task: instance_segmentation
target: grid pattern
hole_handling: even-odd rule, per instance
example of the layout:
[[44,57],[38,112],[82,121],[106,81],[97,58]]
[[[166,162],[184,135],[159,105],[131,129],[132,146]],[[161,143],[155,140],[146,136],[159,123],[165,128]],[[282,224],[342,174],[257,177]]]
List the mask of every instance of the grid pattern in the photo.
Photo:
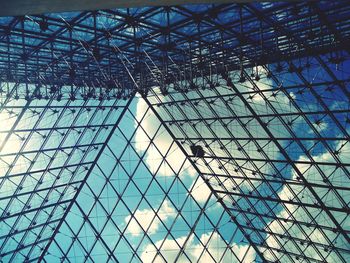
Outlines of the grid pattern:
[[[303,260],[307,262],[347,262],[349,258],[349,188],[345,186],[349,183],[349,98],[341,90],[322,85],[322,82],[328,82],[330,77],[316,60],[308,60],[311,68],[305,68],[306,61],[298,60],[299,65],[304,69],[299,73],[300,79],[296,79],[294,73],[282,72],[276,76],[265,68],[260,67],[252,74],[259,74],[259,80],[253,79],[250,72],[244,72],[247,82],[233,84],[221,77],[215,88],[199,84],[197,89],[186,93],[170,92],[166,97],[155,93],[147,98],[172,132],[175,139],[183,145],[187,154],[199,169],[204,179],[232,214],[236,224],[240,226],[245,235],[266,260],[288,262]],[[204,158],[200,158],[190,147],[194,145],[201,146],[205,152]],[[305,86],[305,82],[314,84],[317,88]],[[333,102],[331,112],[327,99]],[[230,76],[234,79],[236,73],[232,72]],[[315,75],[323,76],[316,80]]]
[[[232,222],[230,217],[220,205],[193,168],[159,121],[145,103],[141,102],[143,111],[138,110],[136,117],[130,109],[124,116],[120,124],[121,127],[136,127],[132,129],[117,128],[68,215],[44,258],[45,263],[59,259],[66,262],[81,262],[85,261],[104,262],[175,262],[212,261],[239,262],[253,256],[254,252],[248,244],[244,246],[240,255],[236,254],[235,249],[239,245],[231,243],[242,235]],[[209,212],[215,208],[215,215]],[[108,163],[114,163],[107,169],[103,167],[109,167]],[[72,237],[67,243],[67,236]]]
[[350,7],[347,1],[321,1],[319,2],[222,4],[135,8],[0,18],[0,261],[9,262],[350,262],[350,169],[350,102],[349,77]]
[[125,107],[124,101],[118,102],[116,100],[107,102],[89,101],[34,101],[16,100],[7,98],[2,101],[1,124],[1,153],[0,157],[1,177],[0,181],[1,203],[0,211],[1,215],[1,242],[0,250],[2,262],[23,262],[30,259],[39,257],[48,241],[71,205],[90,170],[94,164],[110,133]]

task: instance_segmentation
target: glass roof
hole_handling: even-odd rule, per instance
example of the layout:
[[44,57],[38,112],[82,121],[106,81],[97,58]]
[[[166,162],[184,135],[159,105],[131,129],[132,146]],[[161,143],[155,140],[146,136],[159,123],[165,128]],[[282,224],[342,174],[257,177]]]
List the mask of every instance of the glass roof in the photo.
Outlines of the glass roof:
[[0,17],[0,262],[279,262],[350,262],[350,87],[350,64],[348,43],[350,39],[350,7],[345,0],[328,2],[211,4],[137,8],[9,17]]

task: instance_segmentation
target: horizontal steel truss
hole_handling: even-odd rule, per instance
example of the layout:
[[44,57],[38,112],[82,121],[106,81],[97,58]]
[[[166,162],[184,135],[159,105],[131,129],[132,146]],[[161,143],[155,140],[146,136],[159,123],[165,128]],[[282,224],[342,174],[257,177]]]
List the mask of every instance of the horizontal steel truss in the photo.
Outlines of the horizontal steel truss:
[[[246,67],[286,61],[295,58],[330,52],[337,52],[329,59],[336,64],[343,62],[343,55],[337,51],[348,49],[350,12],[346,1],[338,1],[328,5],[319,4],[315,2],[299,3],[274,3],[261,9],[252,4],[221,4],[210,6],[198,12],[183,6],[153,7],[136,10],[110,10],[79,13],[71,18],[54,15],[16,17],[5,23],[0,23],[1,34],[0,39],[1,54],[0,59],[1,81],[21,83],[19,90],[15,96],[22,95],[28,99],[37,97],[42,98],[53,95],[60,96],[69,94],[75,99],[69,87],[73,86],[82,87],[79,93],[84,97],[103,98],[113,96],[125,97],[132,94],[131,90],[140,90],[146,92],[150,86],[158,85],[165,89],[167,85],[179,80],[190,82],[196,77]],[[300,65],[289,69],[296,72],[306,65]],[[27,84],[35,84],[37,88],[36,92]],[[8,90],[3,85],[2,92],[8,95]],[[188,89],[194,86],[187,85],[179,89]],[[172,21],[172,17],[177,17],[176,21]],[[225,18],[229,14],[230,19]]]

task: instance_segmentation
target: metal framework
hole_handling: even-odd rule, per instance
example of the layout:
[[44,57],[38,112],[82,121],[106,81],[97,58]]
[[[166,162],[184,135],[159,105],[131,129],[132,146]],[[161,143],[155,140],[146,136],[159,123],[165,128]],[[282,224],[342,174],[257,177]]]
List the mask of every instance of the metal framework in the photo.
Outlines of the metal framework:
[[206,4],[116,9],[0,18],[0,262],[345,262],[350,262],[350,87],[350,5],[345,1]]

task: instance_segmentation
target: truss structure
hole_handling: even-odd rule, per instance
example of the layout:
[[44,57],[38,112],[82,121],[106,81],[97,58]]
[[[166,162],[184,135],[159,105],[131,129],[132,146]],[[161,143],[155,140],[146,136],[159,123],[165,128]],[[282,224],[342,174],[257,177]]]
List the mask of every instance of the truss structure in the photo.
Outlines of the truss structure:
[[347,1],[294,2],[211,4],[119,9],[0,18],[0,262],[345,262],[350,262],[350,88],[350,73],[349,47],[350,39],[350,6]]

